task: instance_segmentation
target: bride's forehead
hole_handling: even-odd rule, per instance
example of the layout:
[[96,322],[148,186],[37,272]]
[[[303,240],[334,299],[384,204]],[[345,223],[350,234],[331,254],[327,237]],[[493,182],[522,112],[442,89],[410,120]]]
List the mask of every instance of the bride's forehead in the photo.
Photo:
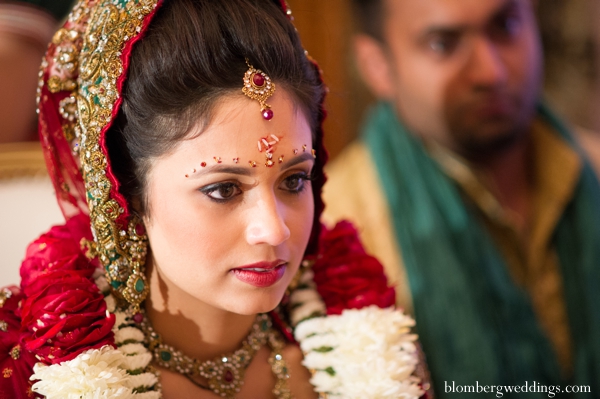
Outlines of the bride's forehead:
[[251,144],[251,149],[260,149],[263,145],[268,146],[272,141],[276,141],[278,145],[293,145],[297,141],[303,141],[310,145],[311,130],[307,119],[299,106],[286,95],[275,96],[271,102],[271,107],[274,117],[270,120],[265,120],[261,115],[260,105],[243,97],[230,97],[223,100],[218,104],[214,111],[210,122],[203,126],[198,126],[201,131],[197,130],[190,141],[201,147],[215,145],[224,148],[247,148]]

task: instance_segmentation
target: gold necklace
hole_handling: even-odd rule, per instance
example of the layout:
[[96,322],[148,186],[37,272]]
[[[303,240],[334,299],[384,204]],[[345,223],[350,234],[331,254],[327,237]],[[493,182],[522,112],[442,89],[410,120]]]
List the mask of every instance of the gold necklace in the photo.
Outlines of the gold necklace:
[[[289,370],[281,354],[285,343],[277,331],[273,329],[270,317],[266,314],[258,314],[249,334],[242,343],[242,347],[232,353],[216,357],[203,362],[185,355],[180,351],[162,342],[162,337],[152,328],[147,317],[139,324],[145,335],[150,350],[157,364],[170,370],[175,371],[185,376],[196,385],[204,389],[209,389],[219,396],[231,398],[240,391],[244,381],[245,372],[257,351],[267,343],[272,349],[269,359],[269,363],[277,379],[273,392],[280,399],[292,399],[287,382],[289,378]],[[200,376],[208,380],[208,386],[199,384],[194,378]]]

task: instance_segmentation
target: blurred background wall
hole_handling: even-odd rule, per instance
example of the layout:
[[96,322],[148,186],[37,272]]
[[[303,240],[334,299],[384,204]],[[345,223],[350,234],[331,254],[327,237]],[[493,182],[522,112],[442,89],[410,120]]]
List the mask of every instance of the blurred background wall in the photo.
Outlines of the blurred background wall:
[[[600,132],[600,74],[599,70],[600,36],[600,0],[537,0],[537,10],[545,54],[545,96],[554,108],[572,123]],[[372,99],[360,81],[351,55],[351,37],[354,30],[349,0],[287,0],[293,12],[296,24],[306,49],[319,63],[324,72],[324,78],[330,90],[327,101],[328,117],[326,124],[326,144],[332,157],[337,155],[342,148],[356,136],[365,109]]]

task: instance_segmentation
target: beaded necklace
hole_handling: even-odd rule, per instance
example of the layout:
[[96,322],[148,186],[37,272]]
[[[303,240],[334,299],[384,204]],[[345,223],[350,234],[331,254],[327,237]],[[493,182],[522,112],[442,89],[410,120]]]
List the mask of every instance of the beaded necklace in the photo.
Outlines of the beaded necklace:
[[[167,369],[182,374],[197,386],[203,389],[210,390],[221,397],[232,398],[240,391],[244,381],[245,372],[257,351],[267,343],[272,350],[268,360],[272,370],[277,379],[275,386],[272,391],[277,398],[284,399],[292,399],[287,382],[289,378],[289,369],[281,354],[285,344],[281,336],[273,327],[270,317],[266,314],[258,314],[249,334],[244,340],[241,347],[234,352],[216,357],[206,361],[191,358],[169,345],[163,343],[162,338],[152,327],[146,316],[139,325],[147,339],[149,349],[157,364]],[[208,380],[208,385],[202,384],[197,381],[198,376]]]

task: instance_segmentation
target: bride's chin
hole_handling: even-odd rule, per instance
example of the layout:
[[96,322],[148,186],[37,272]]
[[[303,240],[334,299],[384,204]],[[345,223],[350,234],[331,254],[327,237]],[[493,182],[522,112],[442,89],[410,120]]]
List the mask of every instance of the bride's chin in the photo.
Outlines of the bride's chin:
[[267,313],[275,309],[280,303],[283,297],[283,293],[272,294],[262,293],[254,293],[244,298],[244,300],[234,304],[233,309],[228,309],[232,312],[243,315],[249,315],[263,313]]

